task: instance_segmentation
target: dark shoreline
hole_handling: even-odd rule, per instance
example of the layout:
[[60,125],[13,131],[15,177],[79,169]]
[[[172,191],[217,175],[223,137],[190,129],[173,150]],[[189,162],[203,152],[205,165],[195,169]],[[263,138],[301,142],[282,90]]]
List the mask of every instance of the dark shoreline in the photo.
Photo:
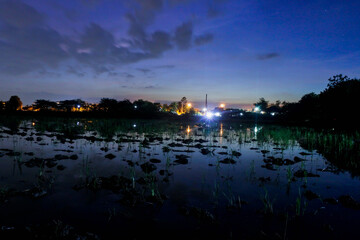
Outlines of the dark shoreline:
[[22,111],[10,112],[0,112],[0,118],[5,117],[16,117],[28,119],[33,118],[37,120],[47,118],[61,118],[82,119],[86,118],[93,119],[105,119],[132,120],[130,119],[139,120],[157,120],[187,123],[218,123],[216,122],[235,124],[237,123],[242,124],[264,124],[284,126],[295,127],[293,126],[302,127],[308,127],[318,129],[342,130],[349,131],[360,129],[358,123],[350,119],[346,122],[333,120],[333,121],[318,120],[316,121],[299,120],[289,119],[284,116],[276,116],[262,115],[254,113],[246,113],[244,116],[235,118],[224,118],[208,120],[202,116],[198,116],[184,115],[180,116],[173,114],[160,112],[148,114],[149,113],[136,113],[134,112],[126,114],[99,112],[55,112],[51,111],[33,112]]

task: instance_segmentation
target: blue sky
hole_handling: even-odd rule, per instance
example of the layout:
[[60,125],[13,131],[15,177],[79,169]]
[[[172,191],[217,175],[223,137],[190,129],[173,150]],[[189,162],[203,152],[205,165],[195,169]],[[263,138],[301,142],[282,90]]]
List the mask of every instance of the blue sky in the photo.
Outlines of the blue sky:
[[281,1],[259,0],[255,1],[221,0],[77,0],[70,1],[45,0],[0,0],[0,100],[7,100],[12,95],[18,95],[26,105],[38,99],[58,100],[80,98],[92,102],[98,102],[101,97],[136,100],[140,98],[164,103],[179,100],[184,96],[201,108],[206,93],[214,106],[223,101],[229,106],[238,107],[250,105],[262,97],[270,101],[298,101],[302,95],[311,92],[318,93],[326,87],[328,77],[341,73],[353,77],[360,77],[360,1]]

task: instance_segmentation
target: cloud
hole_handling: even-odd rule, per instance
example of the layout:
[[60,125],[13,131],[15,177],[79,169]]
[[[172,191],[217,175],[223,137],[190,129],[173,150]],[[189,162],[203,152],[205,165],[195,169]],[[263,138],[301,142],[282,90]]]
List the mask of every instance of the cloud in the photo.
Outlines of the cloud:
[[150,72],[152,71],[150,69],[140,68],[135,69],[145,74],[146,74]]
[[1,72],[16,75],[41,69],[45,66],[56,67],[60,62],[68,57],[67,53],[61,46],[68,41],[56,31],[45,26],[43,22],[44,16],[32,7],[24,3],[15,1],[5,1],[0,3],[0,68]]
[[189,22],[185,22],[176,28],[175,33],[174,40],[179,50],[186,50],[190,48],[191,47],[191,43],[193,31],[193,25],[191,21],[187,21]]
[[[77,31],[76,35],[71,37],[63,34],[46,24],[47,17],[30,5],[17,1],[0,1],[0,73],[15,75],[38,71],[45,68],[56,68],[67,60],[74,61],[83,69],[90,68],[97,75],[106,73],[113,77],[114,68],[127,64],[135,63],[144,60],[161,57],[163,53],[172,49],[176,46],[179,50],[186,50],[192,47],[192,43],[199,45],[210,42],[214,36],[208,33],[193,39],[193,25],[191,21],[184,22],[171,31],[155,30],[149,33],[147,29],[164,7],[164,0],[139,0],[131,1],[132,7],[126,15],[126,19],[129,21],[128,36],[124,36],[120,39],[116,39],[114,33],[95,23],[89,23],[83,31]],[[64,70],[79,77],[85,76],[83,72],[71,67]],[[170,5],[184,3],[178,0],[170,0]],[[96,4],[102,1],[94,0],[89,4]],[[174,68],[169,65],[162,68]],[[126,44],[119,44],[119,41],[126,42]]]
[[72,66],[68,66],[67,72],[71,74],[73,74],[79,77],[84,77],[85,75],[85,73],[77,70],[78,69],[74,69],[76,68]]
[[195,41],[195,44],[199,46],[200,45],[202,45],[208,43],[212,41],[214,37],[213,34],[209,33],[201,35],[197,37],[196,36],[194,43]]
[[56,77],[60,77],[61,75],[60,73],[48,71],[44,69],[43,69],[39,71],[38,70],[38,74],[44,76]]
[[257,59],[260,60],[266,60],[278,57],[280,56],[279,54],[274,52],[274,53],[261,54],[257,56]]
[[124,72],[123,75],[124,77],[130,79],[136,77],[134,75]]
[[42,24],[44,20],[44,16],[32,7],[24,3],[16,1],[3,1],[1,2],[0,3],[0,19],[8,25],[13,27],[20,28],[29,27]]
[[81,0],[81,2],[84,6],[92,8],[96,7],[98,5],[104,1],[105,0]]
[[211,0],[208,2],[207,17],[210,18],[215,18],[221,15],[222,14],[221,9],[222,5],[226,3],[229,0]]
[[207,17],[210,18],[214,18],[219,16],[220,14],[219,8],[218,10],[215,6],[209,6],[207,12]]
[[165,32],[161,31],[155,31],[151,36],[151,40],[144,41],[144,50],[147,50],[152,56],[153,57],[157,57],[161,55],[164,52],[168,50],[172,49],[171,38],[169,34]]
[[175,65],[158,65],[160,66],[156,66],[156,68],[169,69],[175,68]]

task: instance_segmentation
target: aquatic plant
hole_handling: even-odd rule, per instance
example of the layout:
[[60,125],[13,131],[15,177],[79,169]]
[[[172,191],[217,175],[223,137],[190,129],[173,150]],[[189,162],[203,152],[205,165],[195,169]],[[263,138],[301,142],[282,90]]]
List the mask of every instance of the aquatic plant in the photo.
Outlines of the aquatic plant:
[[268,193],[267,189],[264,188],[264,194],[262,198],[261,198],[263,205],[263,210],[264,214],[268,215],[272,215],[274,211],[273,210],[273,203],[275,200],[276,199],[271,199]]

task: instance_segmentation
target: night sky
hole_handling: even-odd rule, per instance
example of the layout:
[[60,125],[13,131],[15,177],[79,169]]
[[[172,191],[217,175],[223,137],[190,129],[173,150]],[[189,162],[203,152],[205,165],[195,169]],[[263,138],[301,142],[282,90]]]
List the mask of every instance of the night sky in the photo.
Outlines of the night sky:
[[326,87],[328,78],[340,73],[353,77],[360,77],[360,0],[337,1],[303,0],[295,1],[248,0],[62,0],[42,0],[6,1],[0,0],[0,100],[8,100],[11,95],[18,95],[26,105],[37,99],[60,100],[78,98],[91,102],[98,102],[101,97],[136,100],[140,98],[165,103],[178,100],[185,96],[198,107],[202,107],[206,92],[213,106],[224,101],[228,106],[239,107],[254,103],[261,97],[272,102],[276,100],[297,101],[305,94],[311,92],[318,93]]

